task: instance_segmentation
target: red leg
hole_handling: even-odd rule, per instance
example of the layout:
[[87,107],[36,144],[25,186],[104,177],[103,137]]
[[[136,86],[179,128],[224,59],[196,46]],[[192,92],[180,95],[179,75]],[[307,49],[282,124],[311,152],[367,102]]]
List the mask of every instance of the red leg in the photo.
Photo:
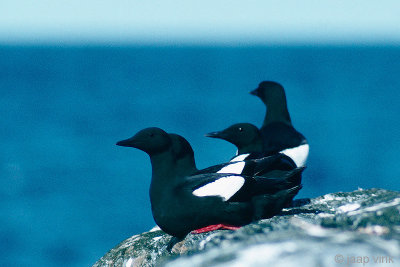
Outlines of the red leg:
[[215,224],[217,225],[212,225],[198,229],[192,231],[192,234],[198,234],[212,231],[217,230],[236,230],[240,228],[240,226],[235,226],[224,224]]

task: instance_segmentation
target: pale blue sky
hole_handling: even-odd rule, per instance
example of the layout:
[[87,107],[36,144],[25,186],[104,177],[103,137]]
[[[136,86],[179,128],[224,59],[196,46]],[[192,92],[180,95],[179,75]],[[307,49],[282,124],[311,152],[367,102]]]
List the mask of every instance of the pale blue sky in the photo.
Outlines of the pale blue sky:
[[20,42],[39,43],[44,42],[73,43],[120,43],[167,44],[183,43],[202,44],[239,44],[278,43],[345,43],[366,44],[370,43],[391,44],[400,44],[400,0],[278,0],[274,1],[250,0],[205,0],[199,1],[177,0],[145,0],[141,1],[127,0],[0,0],[0,43],[11,43]]

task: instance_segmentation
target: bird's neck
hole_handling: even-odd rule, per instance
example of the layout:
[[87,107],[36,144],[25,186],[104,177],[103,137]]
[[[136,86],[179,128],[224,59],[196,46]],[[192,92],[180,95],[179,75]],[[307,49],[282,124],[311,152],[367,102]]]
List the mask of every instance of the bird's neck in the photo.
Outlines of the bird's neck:
[[250,144],[243,147],[238,148],[238,155],[250,153],[261,153],[263,149],[262,137],[258,137]]
[[150,157],[152,168],[153,176],[155,175],[156,176],[172,174],[174,170],[175,161],[173,155],[173,153],[169,150],[167,150],[167,151],[155,154]]
[[191,156],[186,156],[179,159],[178,158],[177,165],[177,172],[176,170],[177,175],[182,176],[180,177],[187,176],[188,176],[192,174],[198,170],[196,166],[195,160],[193,155],[189,155]]
[[273,99],[269,101],[263,101],[267,108],[266,114],[263,125],[264,126],[270,123],[275,122],[277,121],[282,122],[288,125],[292,125],[291,123],[291,119],[288,111],[286,99],[287,98],[283,97],[279,99]]
[[176,179],[176,163],[174,159],[173,154],[169,149],[168,151],[162,152],[155,155],[150,156],[152,167],[152,178],[150,188],[150,197],[151,199],[155,196],[159,195],[173,184]]

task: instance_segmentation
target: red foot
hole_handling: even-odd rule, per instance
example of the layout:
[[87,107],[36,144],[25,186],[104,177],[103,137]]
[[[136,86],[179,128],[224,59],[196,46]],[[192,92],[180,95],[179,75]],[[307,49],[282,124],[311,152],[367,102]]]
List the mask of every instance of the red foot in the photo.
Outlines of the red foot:
[[235,226],[224,224],[215,224],[217,225],[212,225],[195,230],[192,231],[192,234],[198,234],[212,231],[217,230],[236,230],[240,228],[240,226]]

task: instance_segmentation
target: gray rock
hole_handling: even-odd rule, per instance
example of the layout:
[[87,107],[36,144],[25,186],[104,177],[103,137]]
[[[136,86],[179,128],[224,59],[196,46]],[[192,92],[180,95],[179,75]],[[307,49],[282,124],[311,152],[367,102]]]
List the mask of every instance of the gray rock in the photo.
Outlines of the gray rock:
[[[400,193],[381,189],[374,189],[364,190],[360,189],[354,192],[342,193],[332,193],[313,199],[295,201],[293,207],[283,210],[281,214],[270,219],[262,220],[243,227],[236,231],[221,230],[197,235],[190,234],[182,241],[177,243],[168,235],[157,229],[129,238],[111,250],[98,261],[93,266],[166,266],[170,267],[179,266],[185,267],[192,266],[319,266],[400,266]],[[172,245],[172,249],[167,248]]]

